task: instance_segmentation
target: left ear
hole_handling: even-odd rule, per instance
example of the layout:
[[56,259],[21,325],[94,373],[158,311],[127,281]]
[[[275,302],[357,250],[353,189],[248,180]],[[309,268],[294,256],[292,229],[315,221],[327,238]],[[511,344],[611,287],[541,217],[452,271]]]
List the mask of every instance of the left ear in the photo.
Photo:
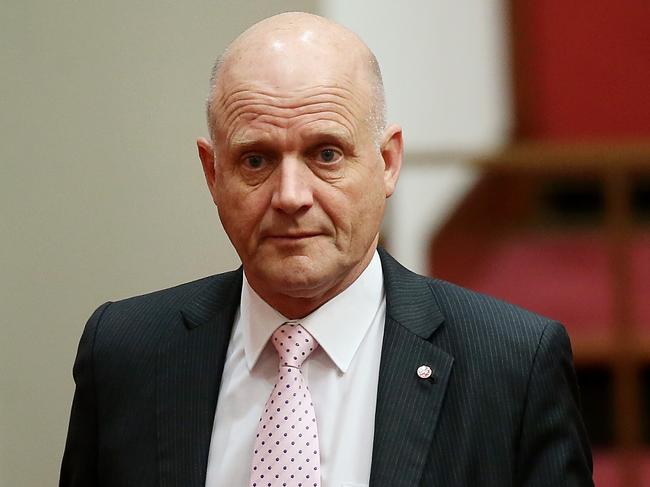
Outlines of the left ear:
[[389,198],[393,193],[395,189],[401,168],[403,157],[403,149],[402,130],[399,125],[392,124],[385,129],[382,138],[380,150],[384,163],[384,182],[386,198]]

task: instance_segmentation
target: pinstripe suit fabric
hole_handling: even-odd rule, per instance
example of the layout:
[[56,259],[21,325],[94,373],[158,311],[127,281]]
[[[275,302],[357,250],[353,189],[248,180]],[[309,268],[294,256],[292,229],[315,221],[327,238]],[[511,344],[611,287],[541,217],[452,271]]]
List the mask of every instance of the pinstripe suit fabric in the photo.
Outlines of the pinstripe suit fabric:
[[[410,273],[380,248],[387,300],[387,315],[380,370],[370,486],[375,487],[525,486],[530,487],[591,486],[591,457],[578,406],[578,396],[568,338],[561,325],[515,307],[446,283]],[[59,484],[64,487],[111,486],[203,487],[205,480],[210,438],[222,370],[233,320],[239,303],[242,276],[240,270],[189,283],[174,288],[101,306],[91,317],[83,333],[74,369],[76,388]],[[431,379],[419,379],[415,370],[424,363],[434,370]]]

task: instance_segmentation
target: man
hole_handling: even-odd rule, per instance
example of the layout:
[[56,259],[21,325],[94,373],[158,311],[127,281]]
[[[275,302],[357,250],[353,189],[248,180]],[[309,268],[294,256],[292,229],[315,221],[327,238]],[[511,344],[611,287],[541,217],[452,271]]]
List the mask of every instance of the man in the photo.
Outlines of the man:
[[398,125],[384,125],[382,80],[374,56],[357,36],[340,26],[314,15],[289,13],[262,20],[235,40],[216,64],[207,107],[211,140],[198,139],[198,149],[208,185],[225,229],[241,259],[243,269],[100,307],[91,317],[82,336],[74,371],[77,385],[61,476],[61,486],[343,486],[591,486],[591,457],[580,415],[568,337],[560,325],[522,310],[437,280],[411,274],[376,245],[386,200],[394,191],[402,160],[402,134]]

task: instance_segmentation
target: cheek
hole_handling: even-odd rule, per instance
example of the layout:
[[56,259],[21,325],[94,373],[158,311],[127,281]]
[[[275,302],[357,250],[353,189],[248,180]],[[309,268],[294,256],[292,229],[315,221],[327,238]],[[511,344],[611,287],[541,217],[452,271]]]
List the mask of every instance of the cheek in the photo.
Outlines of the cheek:
[[350,191],[349,189],[350,198],[354,200],[354,206],[359,209],[359,213],[366,214],[369,220],[379,209],[383,208],[385,198],[385,188],[382,174],[379,169],[374,167],[368,168],[364,167],[365,170],[355,175],[354,181],[350,185]]
[[330,187],[326,193],[321,195],[321,204],[337,229],[340,238],[361,244],[373,239],[379,227],[385,202],[384,188],[376,181],[366,177],[365,182],[341,186],[336,188]]
[[374,238],[379,229],[383,215],[386,200],[383,179],[375,175],[366,179],[366,183],[360,193],[357,202],[357,206],[358,210],[356,216],[357,220],[354,224],[359,226],[359,233],[363,233],[357,237],[366,242]]
[[236,247],[242,247],[245,243],[255,239],[259,225],[265,213],[268,206],[266,203],[267,199],[263,191],[255,191],[245,190],[239,185],[225,185],[218,191],[217,204],[220,219],[226,231]]

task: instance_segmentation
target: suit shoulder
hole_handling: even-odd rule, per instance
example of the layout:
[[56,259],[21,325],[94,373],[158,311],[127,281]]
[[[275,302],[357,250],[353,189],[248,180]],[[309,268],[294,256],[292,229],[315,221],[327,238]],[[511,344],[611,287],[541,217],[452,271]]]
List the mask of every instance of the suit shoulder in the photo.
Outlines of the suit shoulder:
[[140,311],[148,313],[167,310],[170,308],[178,309],[190,302],[200,294],[212,291],[216,294],[221,287],[236,283],[239,271],[228,272],[205,277],[185,283],[135,296],[130,297],[111,302],[110,310],[114,312],[119,310],[132,313]]
[[437,302],[446,315],[457,316],[470,315],[473,319],[483,322],[497,322],[505,326],[516,324],[519,327],[523,326],[537,328],[544,328],[553,320],[513,304],[488,295],[471,290],[443,280],[432,278],[425,278],[428,283]]
[[199,313],[209,316],[215,313],[218,307],[237,299],[241,286],[241,271],[237,270],[203,278],[164,289],[112,302],[106,305],[97,326],[97,343],[105,341],[112,343],[130,336],[147,336],[156,335],[168,327],[176,324],[182,319],[181,312],[187,310],[188,314]]
[[469,334],[470,341],[487,338],[494,335],[527,339],[539,338],[543,330],[554,321],[517,306],[445,281],[417,274],[404,267],[383,249],[379,248],[385,280],[394,308],[417,310],[429,307],[430,303],[425,305],[424,301],[432,299],[445,324],[442,328],[446,333],[459,334]]
[[455,348],[456,353],[463,351],[469,356],[480,357],[484,354],[506,356],[519,355],[522,360],[532,360],[546,331],[565,334],[564,327],[555,321],[510,303],[437,279],[426,278],[434,298],[445,318],[445,324],[443,334],[449,341],[448,346]]

